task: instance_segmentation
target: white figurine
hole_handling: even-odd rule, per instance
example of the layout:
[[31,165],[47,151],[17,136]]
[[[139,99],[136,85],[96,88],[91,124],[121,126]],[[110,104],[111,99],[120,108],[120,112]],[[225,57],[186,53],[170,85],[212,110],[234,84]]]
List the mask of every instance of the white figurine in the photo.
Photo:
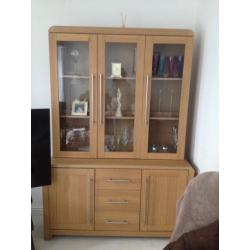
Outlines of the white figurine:
[[121,100],[122,94],[120,88],[118,88],[117,91],[117,108],[115,116],[118,117],[122,117],[121,106]]

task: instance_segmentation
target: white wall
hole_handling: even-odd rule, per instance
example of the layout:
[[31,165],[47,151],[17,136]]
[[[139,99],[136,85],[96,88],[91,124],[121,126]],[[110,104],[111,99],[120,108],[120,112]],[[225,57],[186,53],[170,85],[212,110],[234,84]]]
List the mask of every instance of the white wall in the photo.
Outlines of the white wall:
[[[124,1],[110,0],[103,1],[101,0],[32,0],[32,100],[32,108],[50,107],[50,89],[49,66],[48,35],[48,28],[53,25],[101,26],[108,26],[117,27],[121,26],[121,12],[127,13],[127,27],[134,27],[177,28],[185,28],[194,30],[199,40],[203,41],[200,51],[196,50],[195,69],[192,74],[199,75],[193,77],[191,104],[193,108],[189,111],[191,115],[189,123],[190,125],[188,141],[187,157],[202,171],[214,169],[218,168],[217,150],[218,152],[217,139],[218,130],[217,125],[217,104],[218,86],[217,76],[217,52],[218,43],[213,41],[219,35],[214,33],[217,31],[217,6],[214,0],[206,0],[202,1],[196,0],[177,0],[173,1],[169,0],[128,0]],[[41,191],[40,187],[32,190],[33,202],[33,207],[37,208],[42,207]],[[197,63],[201,54],[201,65]],[[216,75],[211,78],[211,72]],[[196,92],[196,86],[198,82],[198,89]],[[206,16],[206,21],[202,18]],[[194,105],[200,105],[199,108]],[[212,40],[208,36],[213,38]]]
[[190,100],[189,119],[189,124],[187,136],[187,159],[197,167],[200,172],[219,170],[218,161],[218,79],[218,0],[207,0],[205,1],[198,1],[195,29],[196,33],[196,44],[194,52],[193,70],[192,75]]

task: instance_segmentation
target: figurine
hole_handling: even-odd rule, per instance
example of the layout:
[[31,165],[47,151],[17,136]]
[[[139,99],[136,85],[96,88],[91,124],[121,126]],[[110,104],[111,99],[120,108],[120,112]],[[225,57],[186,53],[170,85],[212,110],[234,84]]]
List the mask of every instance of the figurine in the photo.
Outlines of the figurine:
[[115,115],[117,117],[122,117],[121,106],[121,100],[122,94],[120,88],[118,88],[117,91],[117,109]]

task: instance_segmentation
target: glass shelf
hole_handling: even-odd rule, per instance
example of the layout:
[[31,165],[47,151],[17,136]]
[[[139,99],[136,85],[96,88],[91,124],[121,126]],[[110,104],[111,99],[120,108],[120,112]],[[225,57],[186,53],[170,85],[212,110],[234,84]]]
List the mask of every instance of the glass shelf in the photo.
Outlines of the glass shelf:
[[61,115],[60,118],[64,118],[75,119],[89,119],[89,116],[85,116],[81,115],[78,116],[74,115]]
[[170,120],[179,120],[179,117],[151,117],[148,119],[153,120],[164,120],[162,121],[167,120],[165,121]]
[[174,77],[154,77],[153,75],[152,80],[157,81],[182,81],[182,78]]
[[89,79],[89,76],[79,75],[65,75],[61,76],[61,78],[65,78],[78,79]]
[[105,79],[111,80],[109,79],[114,80],[136,80],[136,77],[112,77],[110,76]]
[[126,120],[130,120],[135,118],[131,116],[124,116],[120,117],[112,116],[107,116],[104,118],[109,119],[113,119]]

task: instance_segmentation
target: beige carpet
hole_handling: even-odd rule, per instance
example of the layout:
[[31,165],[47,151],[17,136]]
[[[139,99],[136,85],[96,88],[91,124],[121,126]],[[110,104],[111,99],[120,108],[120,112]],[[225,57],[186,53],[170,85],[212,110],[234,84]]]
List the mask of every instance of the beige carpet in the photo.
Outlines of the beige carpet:
[[34,228],[33,235],[35,247],[36,250],[160,250],[164,248],[168,242],[168,238],[134,238],[100,237],[54,237],[49,241],[43,241],[43,233],[42,216],[38,215],[33,216]]

